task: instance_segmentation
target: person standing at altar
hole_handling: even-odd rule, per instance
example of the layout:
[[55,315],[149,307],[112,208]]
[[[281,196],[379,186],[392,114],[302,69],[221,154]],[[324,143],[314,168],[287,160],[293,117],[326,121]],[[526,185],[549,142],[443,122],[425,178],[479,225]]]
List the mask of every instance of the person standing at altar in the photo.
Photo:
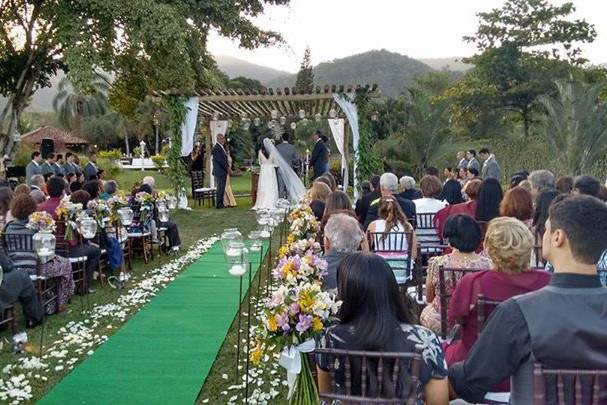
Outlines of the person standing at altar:
[[310,160],[310,164],[312,165],[313,169],[313,174],[312,181],[328,171],[328,150],[326,145],[323,139],[321,131],[317,130],[313,135],[313,140],[315,143]]
[[225,192],[227,177],[231,173],[231,169],[229,165],[226,150],[224,149],[225,137],[222,133],[217,135],[217,140],[212,150],[212,156],[213,170],[212,175],[215,177],[217,185],[216,194],[216,208],[219,209],[225,208],[223,196],[224,196]]
[[[284,160],[293,168],[296,164],[296,154],[295,147],[289,143],[289,135],[285,132],[282,136],[282,142],[277,145],[276,144],[276,148]],[[286,186],[281,176],[278,176],[279,197],[286,198],[287,194]]]

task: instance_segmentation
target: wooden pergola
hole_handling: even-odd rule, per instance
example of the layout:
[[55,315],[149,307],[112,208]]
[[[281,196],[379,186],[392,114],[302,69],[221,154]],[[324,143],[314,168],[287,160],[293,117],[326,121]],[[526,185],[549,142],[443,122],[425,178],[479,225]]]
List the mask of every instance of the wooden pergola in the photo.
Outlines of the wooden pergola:
[[[241,119],[246,117],[250,118],[271,119],[276,113],[279,117],[294,118],[300,118],[300,110],[304,111],[305,116],[309,118],[319,115],[323,118],[329,117],[332,109],[338,116],[343,117],[343,113],[333,98],[333,94],[345,93],[350,94],[362,90],[366,90],[371,98],[381,97],[376,84],[372,85],[334,85],[316,86],[306,92],[299,92],[294,88],[275,89],[269,88],[259,91],[254,91],[235,89],[205,89],[186,94],[190,97],[199,97],[199,121],[210,121],[217,118],[222,119]],[[168,91],[154,92],[154,96],[180,95],[187,96],[185,94]]]

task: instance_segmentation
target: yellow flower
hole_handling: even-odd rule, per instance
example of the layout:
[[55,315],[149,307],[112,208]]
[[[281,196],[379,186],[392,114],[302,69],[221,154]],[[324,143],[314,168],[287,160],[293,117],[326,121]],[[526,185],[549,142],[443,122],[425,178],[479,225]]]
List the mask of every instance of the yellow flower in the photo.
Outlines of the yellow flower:
[[300,293],[299,301],[298,303],[302,311],[303,312],[307,312],[314,304],[314,295],[309,292],[305,291]]
[[295,236],[293,234],[289,234],[287,240],[287,245],[290,245],[295,242]]
[[250,360],[255,364],[259,364],[261,362],[263,355],[263,348],[261,344],[257,343],[256,347],[252,351],[250,356]]
[[322,330],[323,328],[323,323],[320,318],[316,317],[314,317],[312,323],[312,325],[313,331],[318,332]]
[[274,316],[270,316],[268,319],[268,328],[271,332],[275,332],[277,329],[277,323]]
[[288,247],[286,246],[282,246],[279,250],[279,256],[282,257],[286,256],[289,251]]

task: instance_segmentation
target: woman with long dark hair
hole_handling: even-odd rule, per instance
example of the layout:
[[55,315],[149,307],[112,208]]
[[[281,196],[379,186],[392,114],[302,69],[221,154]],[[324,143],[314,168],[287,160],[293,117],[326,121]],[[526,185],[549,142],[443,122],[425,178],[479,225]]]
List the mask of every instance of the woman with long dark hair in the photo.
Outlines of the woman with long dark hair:
[[[390,352],[415,352],[417,345],[422,352],[422,358],[420,380],[416,386],[412,386],[406,368],[402,369],[396,387],[389,378],[384,379],[382,386],[372,385],[368,386],[368,395],[373,396],[381,390],[383,397],[404,397],[413,390],[417,390],[418,404],[444,404],[448,402],[447,370],[441,346],[435,334],[426,328],[414,324],[414,319],[411,309],[404,302],[398,288],[394,274],[385,260],[378,256],[370,253],[354,253],[345,257],[339,265],[337,273],[338,298],[343,302],[338,315],[340,322],[329,328],[322,346],[341,349]],[[328,366],[334,359],[329,356],[321,356],[319,363],[319,387],[321,391],[329,391]],[[352,366],[353,384],[351,388],[353,395],[360,394],[360,365],[354,360]],[[339,390],[345,390],[344,368],[338,364],[335,379]],[[368,366],[368,373],[374,373],[376,367]],[[373,381],[372,375],[369,381]]]
[[482,183],[480,187],[477,199],[477,204],[475,216],[478,221],[488,222],[495,218],[500,216],[500,204],[503,197],[503,192],[500,184],[498,180],[494,178],[487,178]]
[[321,229],[323,229],[327,222],[330,216],[335,212],[352,211],[351,213],[355,218],[356,216],[355,212],[352,209],[352,203],[350,199],[347,194],[339,190],[331,192],[325,199],[325,204],[322,221],[321,222]]

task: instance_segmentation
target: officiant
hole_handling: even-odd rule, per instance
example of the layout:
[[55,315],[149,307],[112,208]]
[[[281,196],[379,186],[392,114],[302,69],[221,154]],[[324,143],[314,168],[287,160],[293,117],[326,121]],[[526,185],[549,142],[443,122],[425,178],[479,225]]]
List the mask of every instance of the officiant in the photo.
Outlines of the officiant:
[[314,180],[322,175],[328,171],[328,150],[326,145],[321,130],[316,130],[313,135],[312,138],[315,143],[310,160],[310,164],[312,165],[313,169],[313,175],[312,180]]

